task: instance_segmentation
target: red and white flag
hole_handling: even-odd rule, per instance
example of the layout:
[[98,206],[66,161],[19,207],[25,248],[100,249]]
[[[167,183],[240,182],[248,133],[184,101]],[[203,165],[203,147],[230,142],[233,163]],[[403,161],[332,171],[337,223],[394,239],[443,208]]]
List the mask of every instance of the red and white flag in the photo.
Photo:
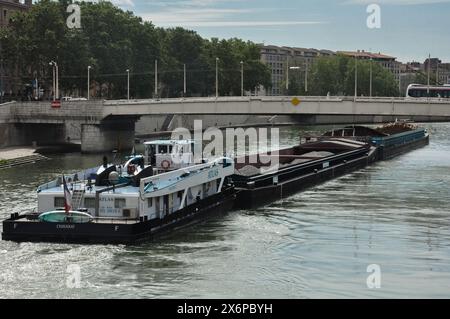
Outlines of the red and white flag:
[[64,176],[63,174],[63,179],[64,197],[64,208],[66,213],[70,213],[69,212],[72,208],[72,196],[67,186],[67,184]]

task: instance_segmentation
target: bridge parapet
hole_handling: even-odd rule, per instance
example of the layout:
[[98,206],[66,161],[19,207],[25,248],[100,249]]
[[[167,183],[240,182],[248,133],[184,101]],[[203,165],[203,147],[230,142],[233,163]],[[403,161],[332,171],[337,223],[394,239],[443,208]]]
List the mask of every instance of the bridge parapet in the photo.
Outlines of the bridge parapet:
[[8,105],[9,118],[8,122],[19,123],[63,123],[67,121],[75,121],[85,123],[100,123],[104,117],[103,114],[103,101],[76,101],[72,102],[68,101],[62,101],[60,108],[51,108],[51,102],[45,101],[47,102],[14,102]]
[[61,108],[52,108],[50,102],[17,102],[0,105],[0,121],[8,123],[64,123],[68,121],[75,121],[83,124],[99,124],[112,118],[123,117],[136,118],[146,115],[166,115],[175,114],[206,115],[210,114],[219,115],[324,115],[341,115],[356,116],[360,115],[377,116],[406,116],[450,117],[450,99],[445,99],[379,98],[358,97],[356,100],[352,97],[302,97],[278,96],[260,96],[256,97],[187,98],[128,100],[112,100],[66,101],[62,102]]

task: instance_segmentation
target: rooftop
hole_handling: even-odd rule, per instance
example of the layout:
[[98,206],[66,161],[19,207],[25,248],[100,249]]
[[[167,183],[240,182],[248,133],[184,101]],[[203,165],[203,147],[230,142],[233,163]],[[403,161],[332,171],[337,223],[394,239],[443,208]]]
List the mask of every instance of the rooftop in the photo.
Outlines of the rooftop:
[[375,53],[369,52],[363,50],[359,51],[360,50],[356,51],[339,51],[336,53],[340,54],[354,57],[371,59],[379,59],[394,60],[397,58],[395,57],[379,53]]

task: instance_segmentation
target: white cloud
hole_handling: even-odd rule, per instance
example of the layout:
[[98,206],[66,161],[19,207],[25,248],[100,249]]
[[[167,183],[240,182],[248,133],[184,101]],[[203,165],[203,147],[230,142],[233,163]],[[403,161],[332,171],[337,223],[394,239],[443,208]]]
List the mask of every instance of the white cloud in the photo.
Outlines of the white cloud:
[[325,22],[315,21],[179,21],[177,22],[165,22],[161,23],[153,22],[159,26],[170,27],[182,26],[180,27],[255,27],[264,26],[268,27],[273,26],[302,25],[313,25],[322,24]]
[[[210,7],[220,3],[243,2],[242,0],[168,0],[170,1],[159,0],[151,1],[147,1],[146,5],[165,7],[175,7],[179,8],[186,7],[184,8],[193,7]],[[246,0],[249,1],[251,0]]]
[[133,0],[111,0],[112,3],[117,6],[126,7],[133,7],[135,6]]
[[[239,20],[235,18],[239,15],[250,16],[259,10],[255,9],[237,9],[209,8],[205,7],[203,8],[189,8],[181,9],[171,8],[156,12],[139,14],[144,20],[151,21],[156,25],[166,27],[182,26],[183,27],[246,27],[300,25],[312,25],[326,23],[321,21],[278,21],[262,20],[258,21],[252,20]],[[215,0],[195,0],[200,2],[213,1]]]

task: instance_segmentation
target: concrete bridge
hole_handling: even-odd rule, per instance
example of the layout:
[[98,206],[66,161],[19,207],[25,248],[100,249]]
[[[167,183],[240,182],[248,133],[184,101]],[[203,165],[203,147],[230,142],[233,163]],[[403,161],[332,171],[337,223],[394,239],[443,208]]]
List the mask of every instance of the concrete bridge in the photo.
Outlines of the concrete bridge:
[[199,117],[212,114],[220,116],[239,115],[286,115],[294,117],[298,123],[311,124],[380,123],[398,118],[419,121],[450,121],[450,100],[397,98],[381,98],[303,97],[223,97],[219,98],[190,98],[151,100],[118,100],[62,102],[61,108],[51,108],[51,102],[13,102],[0,105],[0,126],[4,126],[0,133],[0,145],[15,144],[31,144],[30,139],[39,143],[66,142],[67,131],[78,129],[83,152],[106,151],[119,147],[126,148],[133,142],[135,122],[142,116],[155,115],[194,115]]

